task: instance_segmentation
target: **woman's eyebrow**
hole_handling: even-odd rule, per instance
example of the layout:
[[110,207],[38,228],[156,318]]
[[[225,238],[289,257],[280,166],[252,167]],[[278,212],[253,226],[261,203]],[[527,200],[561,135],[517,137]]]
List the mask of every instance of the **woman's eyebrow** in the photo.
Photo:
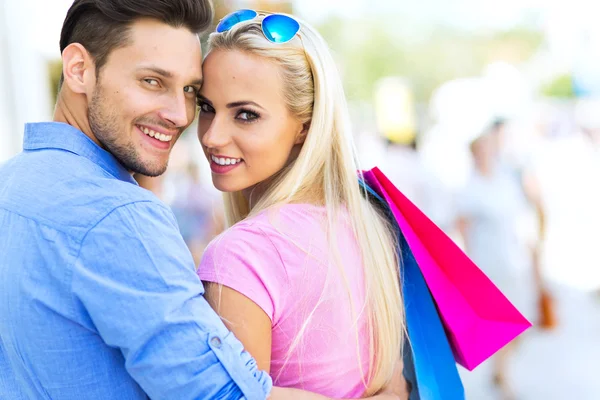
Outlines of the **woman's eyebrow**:
[[226,108],[233,108],[245,106],[250,105],[260,108],[264,110],[264,108],[255,102],[251,101],[236,101],[238,102],[234,102],[227,104]]

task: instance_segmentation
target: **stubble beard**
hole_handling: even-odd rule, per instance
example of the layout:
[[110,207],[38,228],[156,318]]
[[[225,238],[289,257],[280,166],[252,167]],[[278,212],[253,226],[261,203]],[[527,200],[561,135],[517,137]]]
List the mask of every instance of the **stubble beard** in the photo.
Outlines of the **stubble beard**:
[[103,92],[102,88],[98,82],[98,85],[93,93],[88,112],[88,119],[92,132],[103,147],[110,153],[129,171],[151,177],[156,177],[162,175],[167,169],[168,163],[144,161],[136,148],[134,143],[130,140],[124,142],[122,138],[127,134],[126,127],[119,127],[119,111],[112,107]]

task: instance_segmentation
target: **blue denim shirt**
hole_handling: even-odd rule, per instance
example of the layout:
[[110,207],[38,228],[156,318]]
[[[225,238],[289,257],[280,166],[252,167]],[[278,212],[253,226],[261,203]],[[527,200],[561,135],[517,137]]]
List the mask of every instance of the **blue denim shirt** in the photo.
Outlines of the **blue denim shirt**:
[[147,399],[265,399],[273,385],[268,375],[258,370],[254,361],[203,298],[204,289],[195,272],[193,260],[180,234],[171,211],[150,192],[140,188],[120,163],[73,126],[59,123],[41,123],[26,125],[23,152],[0,166],[0,399]]

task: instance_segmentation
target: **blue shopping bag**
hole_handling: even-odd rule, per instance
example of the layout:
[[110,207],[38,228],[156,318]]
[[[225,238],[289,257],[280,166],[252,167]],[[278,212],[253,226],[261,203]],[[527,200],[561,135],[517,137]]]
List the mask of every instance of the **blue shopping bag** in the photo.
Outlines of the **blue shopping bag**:
[[372,201],[376,202],[388,216],[396,232],[399,247],[400,259],[400,272],[405,308],[408,337],[404,353],[405,377],[412,385],[410,400],[464,400],[465,396],[452,351],[433,299],[417,263],[387,203],[364,181],[360,180],[360,184],[364,187]]

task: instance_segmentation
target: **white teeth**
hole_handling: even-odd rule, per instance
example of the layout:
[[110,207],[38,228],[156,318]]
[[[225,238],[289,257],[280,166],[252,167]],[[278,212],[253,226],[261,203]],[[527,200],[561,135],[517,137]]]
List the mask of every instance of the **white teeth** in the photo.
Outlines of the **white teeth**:
[[234,165],[242,161],[240,159],[224,158],[220,158],[213,155],[211,155],[211,158],[216,164],[225,166],[226,165]]
[[144,127],[138,126],[143,133],[158,140],[164,142],[166,142],[170,141],[173,137],[172,135],[168,135],[157,132],[154,131],[146,127]]

